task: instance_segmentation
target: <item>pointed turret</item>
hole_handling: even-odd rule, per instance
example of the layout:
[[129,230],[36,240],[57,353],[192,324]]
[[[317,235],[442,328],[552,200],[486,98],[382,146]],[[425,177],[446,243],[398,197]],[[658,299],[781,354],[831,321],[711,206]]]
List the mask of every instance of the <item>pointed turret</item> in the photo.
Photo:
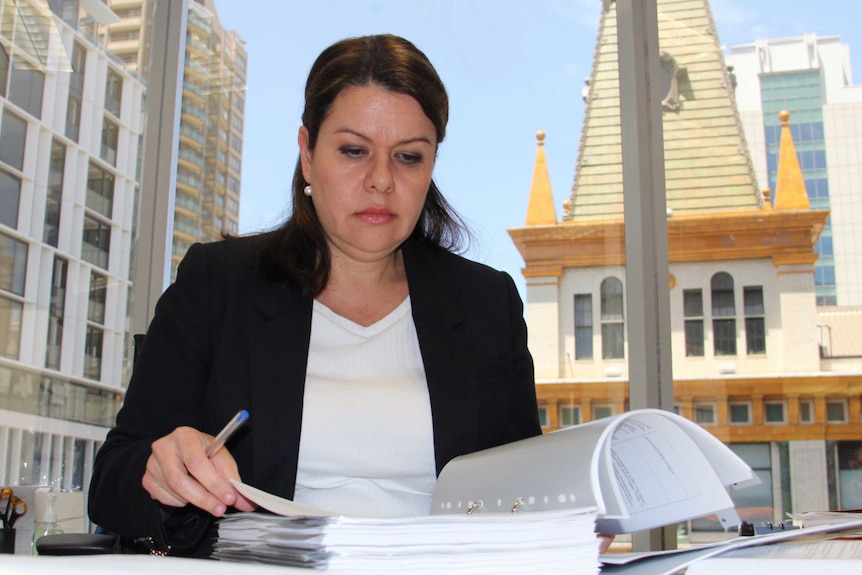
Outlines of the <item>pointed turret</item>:
[[538,131],[536,135],[537,141],[537,150],[533,178],[530,193],[525,224],[527,226],[553,225],[557,223],[556,214],[544,148],[545,131]]
[[[760,210],[764,206],[735,104],[733,78],[726,66],[707,0],[658,0],[659,15],[660,53],[666,191],[667,205],[675,214],[708,214],[733,211]],[[590,79],[579,154],[569,211],[563,218],[568,221],[579,221],[621,218],[623,213],[623,190],[616,7],[605,1]]]
[[787,110],[779,112],[779,118],[781,122],[781,134],[775,197],[774,204],[776,210],[809,210],[810,206],[803,175],[799,162],[789,125],[790,114]]

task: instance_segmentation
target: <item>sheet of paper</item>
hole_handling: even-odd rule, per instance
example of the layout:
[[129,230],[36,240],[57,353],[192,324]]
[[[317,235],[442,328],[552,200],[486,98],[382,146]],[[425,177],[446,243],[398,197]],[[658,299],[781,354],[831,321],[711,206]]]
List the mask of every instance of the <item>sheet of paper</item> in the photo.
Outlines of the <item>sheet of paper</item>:
[[231,480],[232,485],[244,496],[255,503],[259,506],[273,513],[286,516],[334,517],[340,514],[323,509],[297,503],[288,499],[282,498],[251,486],[236,480]]
[[[727,460],[738,459],[732,452],[716,450],[712,456],[721,456],[721,461],[711,461],[681,423],[684,419],[669,413],[652,410],[638,412],[631,412],[619,420],[608,445],[603,446],[599,466],[607,471],[599,474],[607,510],[605,516],[599,518],[598,530],[609,533],[631,532],[674,523],[695,517],[715,513],[724,527],[735,527],[740,523],[731,500],[714,467]],[[746,466],[745,473],[750,476],[752,471]]]

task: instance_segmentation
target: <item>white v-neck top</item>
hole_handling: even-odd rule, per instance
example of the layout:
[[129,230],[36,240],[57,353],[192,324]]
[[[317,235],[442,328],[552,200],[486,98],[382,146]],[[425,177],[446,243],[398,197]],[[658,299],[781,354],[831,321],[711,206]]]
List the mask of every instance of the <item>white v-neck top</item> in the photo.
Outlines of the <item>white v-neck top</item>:
[[340,316],[318,301],[314,300],[309,354],[305,388],[295,501],[350,515],[373,517],[386,517],[428,514],[436,477],[430,402],[424,369],[408,296],[393,312],[367,328]]

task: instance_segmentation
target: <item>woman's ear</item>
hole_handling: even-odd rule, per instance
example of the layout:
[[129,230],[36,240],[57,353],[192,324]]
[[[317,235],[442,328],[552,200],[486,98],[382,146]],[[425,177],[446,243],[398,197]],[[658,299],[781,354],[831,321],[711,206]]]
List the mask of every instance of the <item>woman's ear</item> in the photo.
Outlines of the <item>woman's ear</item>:
[[307,128],[304,125],[299,128],[298,137],[298,142],[300,159],[303,176],[306,182],[310,182],[310,178],[312,154],[309,144],[309,133]]

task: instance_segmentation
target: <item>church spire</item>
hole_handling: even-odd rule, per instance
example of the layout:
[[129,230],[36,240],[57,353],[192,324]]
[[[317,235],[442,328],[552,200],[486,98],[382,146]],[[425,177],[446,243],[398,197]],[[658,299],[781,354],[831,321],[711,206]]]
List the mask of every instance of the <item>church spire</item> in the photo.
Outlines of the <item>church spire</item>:
[[[658,7],[660,86],[662,100],[664,161],[667,206],[676,214],[710,214],[764,209],[763,201],[734,99],[734,79],[727,67],[707,0],[656,0]],[[569,209],[563,216],[564,221],[587,221],[622,218],[624,210],[621,116],[616,6],[611,2],[604,2],[588,91],[579,153]]]
[[540,130],[536,133],[537,143],[537,150],[533,177],[525,222],[526,226],[554,225],[557,223],[556,214],[544,148],[545,132]]
[[776,190],[774,204],[776,210],[809,210],[810,206],[804,180],[789,125],[790,112],[784,110],[779,113],[779,118],[781,122],[781,136],[778,163],[778,172],[776,178]]

